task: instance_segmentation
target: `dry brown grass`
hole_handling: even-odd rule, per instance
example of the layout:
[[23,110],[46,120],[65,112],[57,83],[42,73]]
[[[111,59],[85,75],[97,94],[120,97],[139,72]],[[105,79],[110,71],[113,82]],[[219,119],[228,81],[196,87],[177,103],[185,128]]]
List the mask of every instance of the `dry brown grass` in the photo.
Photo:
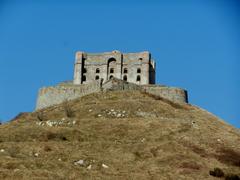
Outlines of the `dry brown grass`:
[[235,166],[240,167],[240,152],[234,151],[233,149],[223,148],[225,147],[221,148],[222,149],[218,150],[218,154],[216,156],[217,159],[223,163],[224,163]]
[[[216,165],[227,174],[232,173],[238,175],[239,169],[238,162],[240,146],[236,142],[240,136],[239,131],[224,123],[213,116],[198,108],[188,105],[177,104],[136,91],[118,92],[96,93],[73,101],[69,101],[68,105],[74,113],[74,116],[66,115],[64,104],[48,108],[40,111],[18,116],[14,121],[0,126],[0,149],[4,149],[4,152],[0,152],[0,179],[118,179],[212,179],[209,173]],[[73,125],[66,123],[60,126],[41,126],[36,124],[42,122],[52,121],[77,122]],[[120,118],[109,116],[105,112],[112,109],[126,111],[126,117]],[[73,163],[81,159],[86,163],[82,167]],[[41,121],[38,116],[39,113],[44,115]],[[106,164],[110,168],[103,168],[101,164]],[[235,147],[230,150],[222,147]],[[86,168],[91,164],[91,170]]]

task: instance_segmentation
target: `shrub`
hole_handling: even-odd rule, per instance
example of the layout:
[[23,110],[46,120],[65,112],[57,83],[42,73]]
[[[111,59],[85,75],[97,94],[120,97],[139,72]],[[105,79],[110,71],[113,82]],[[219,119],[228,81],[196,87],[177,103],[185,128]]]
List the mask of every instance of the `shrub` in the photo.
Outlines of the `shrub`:
[[193,161],[189,161],[191,162],[183,162],[180,166],[180,167],[185,169],[200,170],[201,168],[201,166],[195,162]]
[[8,150],[9,156],[13,158],[16,158],[20,152],[20,148],[16,146],[14,146],[12,145]]
[[40,121],[44,121],[45,120],[44,113],[42,112],[37,112],[37,119]]
[[48,152],[53,150],[51,148],[51,147],[47,145],[44,146],[44,151]]
[[63,104],[63,108],[66,116],[70,118],[73,117],[74,117],[74,112],[70,105],[68,101],[65,101]]
[[219,152],[221,153],[218,155],[216,155],[216,158],[221,162],[227,164],[236,166],[240,167],[240,153],[235,151],[231,149],[222,148],[222,150],[221,148]]
[[52,132],[48,131],[50,132],[43,132],[45,133],[41,134],[40,139],[40,141],[45,141],[45,142],[50,140],[59,141],[59,140],[64,141],[69,140],[63,135],[65,134]]
[[209,171],[209,174],[215,177],[223,177],[224,176],[224,172],[219,168],[214,168],[214,170],[213,171]]
[[238,175],[232,174],[228,174],[227,176],[226,174],[225,180],[240,180],[240,177]]

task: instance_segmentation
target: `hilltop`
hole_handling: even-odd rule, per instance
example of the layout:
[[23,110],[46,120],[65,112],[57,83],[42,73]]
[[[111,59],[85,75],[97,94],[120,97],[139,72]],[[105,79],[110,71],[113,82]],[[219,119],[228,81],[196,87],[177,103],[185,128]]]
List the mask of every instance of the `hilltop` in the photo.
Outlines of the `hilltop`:
[[141,92],[137,91],[114,91],[94,93],[77,99],[30,113],[22,113],[10,122],[0,126],[0,179],[125,179],[180,179],[184,180],[193,179],[214,179],[215,177],[209,175],[209,171],[219,167],[225,174],[235,174],[240,176],[240,131],[226,123],[212,114],[198,107],[188,104],[178,103],[156,96]]

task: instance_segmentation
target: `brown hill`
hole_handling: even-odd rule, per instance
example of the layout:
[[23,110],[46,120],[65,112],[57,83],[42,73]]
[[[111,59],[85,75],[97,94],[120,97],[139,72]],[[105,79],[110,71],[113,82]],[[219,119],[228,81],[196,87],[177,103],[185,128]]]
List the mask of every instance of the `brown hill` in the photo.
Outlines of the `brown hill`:
[[228,174],[235,174],[235,178],[240,175],[240,131],[224,122],[205,110],[188,104],[177,104],[162,98],[135,91],[98,93],[90,95],[33,113],[23,113],[10,122],[0,126],[0,179],[125,179],[195,179],[216,179],[208,173],[215,168],[220,168],[226,178],[234,178]]

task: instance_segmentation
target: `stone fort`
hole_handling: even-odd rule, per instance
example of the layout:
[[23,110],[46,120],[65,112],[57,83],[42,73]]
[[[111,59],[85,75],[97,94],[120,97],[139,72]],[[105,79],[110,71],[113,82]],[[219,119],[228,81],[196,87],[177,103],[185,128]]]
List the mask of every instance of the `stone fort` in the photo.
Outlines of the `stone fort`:
[[115,51],[98,54],[78,52],[76,54],[75,66],[74,75],[74,79],[73,84],[83,84],[90,83],[96,80],[101,79],[105,82],[110,79],[114,77],[128,82],[137,84],[141,85],[150,84],[155,84],[155,62],[151,59],[151,55],[149,52],[131,53],[122,53],[115,50]]
[[78,51],[75,56],[74,73],[73,81],[66,81],[51,87],[44,87],[39,90],[36,108],[37,110],[58,104],[68,100],[72,100],[95,92],[115,90],[121,91],[124,90],[139,90],[168,99],[177,103],[188,103],[188,98],[187,91],[183,89],[174,87],[170,87],[163,85],[155,85],[155,73],[156,67],[155,62],[152,58],[150,53],[147,51],[136,53],[122,53],[119,51],[115,50],[111,52],[97,53],[87,53]]

